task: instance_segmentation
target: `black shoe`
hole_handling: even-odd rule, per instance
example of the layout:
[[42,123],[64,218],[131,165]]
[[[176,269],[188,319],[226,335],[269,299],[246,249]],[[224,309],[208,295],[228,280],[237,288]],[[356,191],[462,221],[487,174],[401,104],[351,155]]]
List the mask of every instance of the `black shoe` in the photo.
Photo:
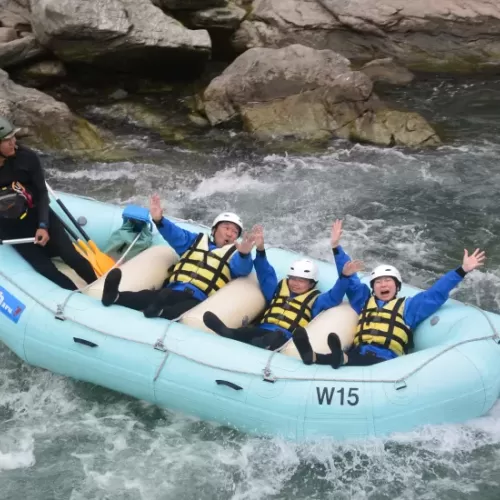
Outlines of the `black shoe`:
[[109,306],[113,304],[117,299],[119,294],[118,290],[122,275],[120,268],[115,268],[109,272],[105,279],[103,290],[102,299],[102,304],[105,306]]
[[146,308],[143,313],[145,317],[149,318],[160,317],[167,302],[172,292],[169,288],[162,288],[157,295],[155,300],[148,306]]
[[213,331],[221,336],[228,338],[233,338],[233,333],[232,329],[227,327],[214,313],[208,311],[203,314],[203,321],[205,325]]
[[343,364],[344,354],[342,349],[341,342],[337,334],[332,332],[328,335],[327,342],[332,354],[332,367],[335,369],[339,368]]
[[293,336],[293,340],[296,347],[299,353],[304,364],[309,365],[313,364],[313,350],[308,337],[307,331],[302,327],[297,327],[294,331]]

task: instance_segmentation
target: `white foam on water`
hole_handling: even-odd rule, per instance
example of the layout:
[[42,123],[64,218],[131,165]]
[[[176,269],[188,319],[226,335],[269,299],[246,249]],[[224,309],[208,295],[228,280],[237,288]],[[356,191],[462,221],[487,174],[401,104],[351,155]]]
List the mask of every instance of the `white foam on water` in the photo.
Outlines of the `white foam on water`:
[[123,179],[133,180],[137,178],[137,168],[131,163],[126,163],[121,165],[117,165],[112,168],[105,164],[99,164],[92,168],[69,172],[64,172],[54,169],[46,169],[52,178],[66,180],[81,180],[104,181],[115,181],[119,179]]
[[9,434],[0,436],[0,472],[27,468],[35,465],[34,444],[34,440],[32,436],[28,435],[20,438],[18,437],[14,439]]
[[273,187],[252,176],[249,172],[243,170],[245,165],[241,165],[232,167],[216,173],[211,177],[205,178],[200,181],[196,188],[188,193],[190,200],[198,200],[204,198],[210,197],[217,194],[227,193],[233,195],[239,192],[243,192],[247,194],[255,191],[261,194],[273,191]]
[[[79,383],[21,364],[4,348],[0,348],[0,469],[3,491],[20,498],[43,500],[49,481],[61,499],[84,500],[232,499],[237,500],[291,499],[444,500],[459,498],[481,500],[497,490],[500,473],[500,405],[495,405],[488,415],[463,424],[426,427],[387,438],[340,442],[325,439],[315,443],[295,444],[281,440],[254,437],[168,411],[88,384]],[[345,219],[344,247],[352,257],[364,259],[368,267],[387,259],[401,268],[407,282],[424,288],[461,261],[461,242],[439,240],[440,227],[432,226],[449,220],[457,240],[469,215],[467,205],[455,205],[444,215],[432,211],[433,189],[451,190],[452,196],[463,189],[456,167],[477,145],[439,150],[437,156],[361,145],[338,148],[320,156],[269,155],[244,162],[221,160],[221,168],[207,168],[198,155],[173,148],[184,160],[178,164],[169,155],[163,165],[120,162],[109,165],[93,164],[77,172],[49,171],[61,187],[80,187],[106,201],[147,204],[150,192],[159,191],[168,214],[208,223],[218,211],[231,209],[243,215],[247,226],[260,221],[265,225],[266,241],[331,261],[329,242],[331,223],[336,216]],[[454,296],[496,312],[500,310],[500,269],[490,265],[485,272],[471,273]],[[20,482],[15,471],[29,468],[30,482]],[[418,193],[425,201],[420,207],[405,197]],[[483,154],[494,156],[485,144]]]

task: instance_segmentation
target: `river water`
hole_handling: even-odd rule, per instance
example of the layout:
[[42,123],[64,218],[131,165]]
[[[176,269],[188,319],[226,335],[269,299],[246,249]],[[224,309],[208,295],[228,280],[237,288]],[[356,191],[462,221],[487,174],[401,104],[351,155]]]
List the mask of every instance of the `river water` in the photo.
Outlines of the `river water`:
[[[380,148],[335,141],[323,153],[288,153],[278,144],[256,145],[232,129],[218,132],[226,138],[210,148],[211,132],[199,139],[204,146],[195,151],[163,143],[157,136],[129,127],[120,136],[120,140],[141,153],[134,162],[98,163],[75,162],[44,156],[48,176],[57,188],[117,203],[146,203],[149,193],[159,191],[169,214],[209,224],[218,211],[231,209],[241,214],[246,224],[263,223],[267,242],[330,260],[329,233],[333,218],[345,219],[344,247],[352,256],[364,259],[368,267],[386,260],[398,266],[407,282],[425,288],[444,272],[459,265],[464,248],[485,247],[488,257],[487,267],[469,276],[454,297],[500,313],[500,210],[498,201],[500,138],[500,78],[454,82],[434,75],[402,90],[387,91],[385,98],[400,106],[418,110],[441,127],[448,144],[430,152]],[[463,424],[424,428],[383,439],[339,443],[334,441],[297,445],[277,439],[257,438],[161,409],[89,384],[78,382],[25,365],[4,347],[0,347],[0,498],[17,500],[220,499],[250,500],[267,499],[495,499],[500,498],[500,405],[495,406],[489,415]],[[84,109],[89,116],[106,114],[97,104]]]

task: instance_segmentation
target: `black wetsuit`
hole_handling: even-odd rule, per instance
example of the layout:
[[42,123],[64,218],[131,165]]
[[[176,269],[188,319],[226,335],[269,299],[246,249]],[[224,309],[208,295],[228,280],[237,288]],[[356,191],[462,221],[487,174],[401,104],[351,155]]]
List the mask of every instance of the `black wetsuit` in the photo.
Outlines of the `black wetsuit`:
[[37,229],[44,228],[48,230],[50,239],[45,247],[31,243],[16,245],[15,248],[36,271],[63,288],[72,290],[77,288],[73,282],[57,269],[50,258],[58,256],[73,269],[88,283],[92,282],[97,278],[91,266],[75,249],[62,224],[54,213],[49,209],[49,199],[42,168],[37,153],[26,147],[18,146],[16,156],[8,158],[0,169],[0,187],[9,186],[16,181],[21,183],[32,196],[34,204],[33,208],[29,208],[26,217],[19,219],[0,218],[0,238],[5,239],[12,239],[34,237]]

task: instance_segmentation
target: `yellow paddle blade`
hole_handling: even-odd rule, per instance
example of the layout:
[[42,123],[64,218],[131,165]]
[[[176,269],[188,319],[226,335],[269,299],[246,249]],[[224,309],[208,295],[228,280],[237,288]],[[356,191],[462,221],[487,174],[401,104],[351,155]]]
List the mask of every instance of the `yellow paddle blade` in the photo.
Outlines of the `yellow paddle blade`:
[[97,277],[101,277],[104,273],[100,267],[98,263],[95,255],[90,249],[82,240],[78,240],[77,243],[73,243],[75,250],[90,263]]
[[94,254],[96,259],[96,261],[103,274],[110,270],[115,264],[114,259],[100,250],[95,243],[91,240],[89,240],[88,243]]

